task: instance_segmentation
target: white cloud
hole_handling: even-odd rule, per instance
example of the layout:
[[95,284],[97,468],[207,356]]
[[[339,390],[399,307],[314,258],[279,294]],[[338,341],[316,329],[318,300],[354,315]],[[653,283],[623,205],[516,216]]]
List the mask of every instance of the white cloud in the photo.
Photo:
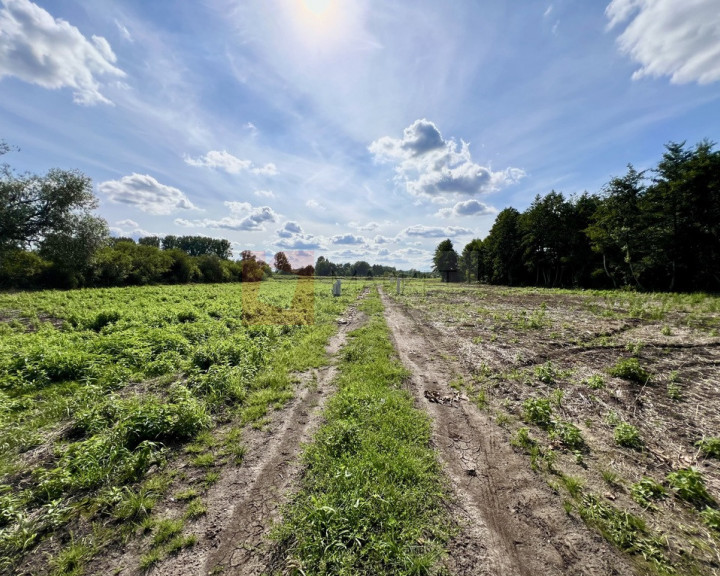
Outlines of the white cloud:
[[364,244],[366,241],[363,236],[356,236],[353,234],[347,233],[349,234],[338,235],[331,237],[332,244],[347,245],[351,245]]
[[553,5],[551,3],[544,12],[543,15],[544,17],[548,17],[551,13],[553,9]]
[[116,19],[115,22],[117,28],[120,34],[126,41],[130,42],[134,41],[132,36],[127,27]]
[[3,7],[0,11],[0,80],[5,76],[14,76],[26,82],[38,85],[47,89],[58,89],[66,87],[73,89],[73,99],[76,104],[93,105],[100,103],[111,104],[110,100],[101,94],[99,78],[103,76],[115,78],[125,77],[125,72],[114,65],[117,59],[106,39],[95,35],[89,40],[74,26],[63,20],[54,18],[50,13],[28,0],[2,0]]
[[129,228],[135,228],[139,227],[139,225],[136,221],[129,219],[126,219],[118,221],[117,220],[116,224],[118,227]]
[[434,227],[422,225],[414,225],[404,229],[400,234],[406,237],[416,237],[431,238],[450,237],[468,235],[472,235],[473,231],[466,228],[453,226],[443,227]]
[[364,231],[368,232],[376,230],[382,226],[377,222],[371,221],[364,225],[355,225],[356,229],[360,231]]
[[204,155],[194,158],[187,156],[184,159],[187,164],[197,167],[205,167],[213,169],[217,168],[225,171],[230,174],[236,174],[247,171],[253,174],[271,176],[278,174],[277,168],[274,163],[269,163],[261,167],[255,166],[251,160],[240,159],[226,151],[211,150]]
[[420,119],[404,130],[403,139],[396,139],[386,136],[374,141],[368,148],[378,162],[391,162],[396,164],[397,179],[405,184],[407,191],[416,196],[433,198],[445,194],[472,195],[493,191],[516,181],[525,174],[521,169],[513,168],[499,172],[494,172],[489,168],[478,165],[472,161],[468,143],[461,141],[460,147],[453,139],[444,140],[435,124],[425,119]]
[[477,216],[496,213],[498,211],[492,207],[482,203],[474,199],[469,200],[456,203],[453,208],[443,208],[438,211],[437,215],[446,218],[468,216]]
[[183,192],[176,188],[161,184],[151,176],[134,173],[117,180],[105,181],[98,185],[99,192],[107,196],[112,202],[132,205],[144,212],[152,214],[169,214],[178,209],[189,210],[197,209]]
[[652,77],[669,76],[672,83],[679,84],[694,82],[706,84],[720,80],[720,7],[717,0],[687,0],[683,2],[676,0],[613,0],[607,7],[605,13],[610,22],[607,28],[612,29],[621,24],[627,24],[617,40],[620,50],[641,66],[633,75],[633,80],[648,76]]
[[296,221],[287,221],[281,229],[277,230],[278,239],[274,244],[281,248],[299,250],[309,250],[320,249],[324,247],[324,242],[322,238],[309,234],[305,234],[301,226]]
[[279,216],[270,206],[253,207],[250,203],[244,202],[224,202],[224,205],[228,207],[232,215],[218,219],[202,219],[190,220],[178,218],[174,222],[179,226],[195,228],[206,228],[221,229],[237,231],[265,231],[264,223],[269,222],[278,222]]
[[275,194],[270,190],[257,190],[252,193],[256,196],[263,198],[275,198]]
[[319,210],[325,210],[325,206],[324,206],[314,199],[309,199],[311,200],[306,201],[305,205],[309,208]]

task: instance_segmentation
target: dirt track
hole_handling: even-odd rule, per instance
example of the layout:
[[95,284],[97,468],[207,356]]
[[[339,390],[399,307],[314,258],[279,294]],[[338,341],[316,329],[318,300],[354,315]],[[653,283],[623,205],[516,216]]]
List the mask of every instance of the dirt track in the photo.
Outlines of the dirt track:
[[[247,429],[243,441],[247,449],[242,465],[225,471],[218,482],[209,490],[204,500],[207,506],[207,514],[192,523],[191,531],[198,536],[198,544],[167,559],[146,573],[154,576],[223,574],[223,576],[255,576],[267,573],[269,564],[273,563],[271,546],[266,537],[279,514],[279,508],[293,490],[300,471],[299,455],[303,443],[309,441],[321,421],[322,409],[332,390],[330,385],[336,373],[336,366],[331,365],[298,375],[301,382],[296,397],[280,411],[273,413],[271,425],[261,430]],[[144,573],[137,568],[141,551],[129,546],[125,551],[109,555],[97,566],[91,567],[89,573],[111,573],[125,575]],[[364,314],[351,305],[340,323],[339,331],[328,343],[325,350],[330,357],[337,354],[344,344],[348,333],[362,325]]]
[[451,342],[445,341],[442,334],[420,321],[414,314],[381,293],[386,317],[399,357],[412,374],[410,388],[418,404],[428,411],[433,421],[433,438],[456,497],[455,512],[462,526],[461,532],[451,544],[447,564],[451,573],[458,575],[541,575],[580,574],[589,575],[634,574],[633,569],[612,547],[578,520],[567,515],[563,509],[561,499],[530,470],[527,458],[513,451],[506,432],[475,406],[463,399],[445,405],[428,401],[424,392],[446,395],[454,392],[448,384],[453,377],[462,374],[462,368],[452,355],[456,353]]

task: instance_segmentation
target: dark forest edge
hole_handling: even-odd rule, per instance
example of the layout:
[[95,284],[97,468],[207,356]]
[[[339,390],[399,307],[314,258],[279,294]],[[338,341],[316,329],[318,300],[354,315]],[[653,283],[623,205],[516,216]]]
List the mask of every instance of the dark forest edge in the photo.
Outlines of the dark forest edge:
[[638,173],[630,164],[625,175],[613,178],[598,194],[586,193],[568,198],[554,190],[543,197],[538,196],[523,213],[513,208],[506,208],[499,213],[487,238],[473,240],[464,247],[461,255],[448,251],[448,239],[438,246],[434,260],[438,272],[456,270],[460,279],[494,284],[551,287],[603,288],[630,288],[645,291],[720,291],[720,152],[713,150],[715,144],[706,140],[689,149],[682,143],[670,142],[656,167]]
[[[463,280],[505,285],[592,288],[629,288],[651,291],[720,291],[720,152],[706,139],[690,149],[683,143],[670,142],[656,167],[638,173],[629,163],[626,175],[611,179],[599,193],[566,196],[553,190],[544,197],[538,196],[523,213],[512,207],[500,211],[486,239],[474,239],[457,255],[449,239],[440,243],[433,259],[434,273],[446,280]],[[258,281],[270,277],[272,268],[249,251],[242,251],[240,260],[233,261],[230,241],[199,236],[128,238],[110,238],[107,222],[92,213],[97,206],[90,179],[77,171],[50,170],[45,176],[16,174],[7,164],[0,165],[0,288],[64,288],[198,282]],[[321,255],[314,266],[285,270],[276,261],[275,268],[281,272],[322,276],[427,276],[415,270],[405,271],[364,261],[336,265]],[[0,141],[0,156],[13,149]]]

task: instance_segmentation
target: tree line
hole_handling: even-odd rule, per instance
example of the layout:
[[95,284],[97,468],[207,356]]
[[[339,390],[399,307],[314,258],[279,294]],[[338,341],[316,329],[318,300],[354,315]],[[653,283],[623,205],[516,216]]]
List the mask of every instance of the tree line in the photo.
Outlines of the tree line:
[[435,254],[434,262],[437,272],[453,261],[462,279],[497,284],[554,287],[631,288],[655,291],[720,291],[720,152],[714,149],[714,143],[705,140],[690,149],[683,143],[669,142],[661,159],[654,168],[639,172],[630,164],[625,174],[610,180],[599,193],[566,197],[561,193],[553,191],[543,197],[538,196],[523,213],[511,207],[500,211],[486,239],[472,239],[456,257]]

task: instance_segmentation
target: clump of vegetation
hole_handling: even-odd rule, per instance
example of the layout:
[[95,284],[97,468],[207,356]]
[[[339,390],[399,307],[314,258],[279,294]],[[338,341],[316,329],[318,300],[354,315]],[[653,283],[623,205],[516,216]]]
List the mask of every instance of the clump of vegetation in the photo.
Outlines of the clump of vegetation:
[[595,390],[605,388],[605,381],[601,374],[594,374],[582,382],[588,386],[588,387]]
[[619,509],[604,501],[592,494],[584,494],[578,507],[578,511],[582,519],[588,524],[597,528],[606,539],[623,551],[632,554],[640,555],[646,560],[663,569],[667,569],[669,565],[664,553],[665,545],[659,537],[650,532],[643,520],[627,511]]
[[535,368],[535,375],[537,379],[549,385],[555,384],[558,376],[558,372],[556,368],[550,360],[544,364]]
[[704,438],[696,443],[701,453],[705,456],[711,458],[715,458],[720,459],[720,437],[707,437],[709,438]]
[[697,470],[693,468],[684,468],[667,474],[667,480],[671,488],[677,497],[698,507],[711,506],[716,503],[705,487],[705,482],[701,473]]
[[640,505],[648,509],[656,509],[654,502],[655,501],[665,498],[667,494],[665,488],[651,478],[643,477],[641,480],[631,485],[630,489],[631,497]]
[[551,431],[550,436],[559,440],[563,445],[571,450],[579,451],[585,449],[586,445],[579,428],[569,422],[561,421],[554,425]]
[[542,427],[549,427],[552,421],[552,409],[550,400],[547,398],[527,398],[523,404],[523,416],[525,421],[537,424]]
[[719,511],[708,506],[704,510],[700,512],[700,514],[705,524],[710,528],[720,534],[720,511]]
[[616,443],[621,446],[638,450],[642,449],[643,442],[636,427],[628,423],[621,422],[614,428],[614,438]]
[[609,375],[642,384],[645,384],[649,382],[651,376],[649,372],[640,366],[638,359],[633,357],[634,358],[623,359],[619,360],[613,367],[609,369]]

